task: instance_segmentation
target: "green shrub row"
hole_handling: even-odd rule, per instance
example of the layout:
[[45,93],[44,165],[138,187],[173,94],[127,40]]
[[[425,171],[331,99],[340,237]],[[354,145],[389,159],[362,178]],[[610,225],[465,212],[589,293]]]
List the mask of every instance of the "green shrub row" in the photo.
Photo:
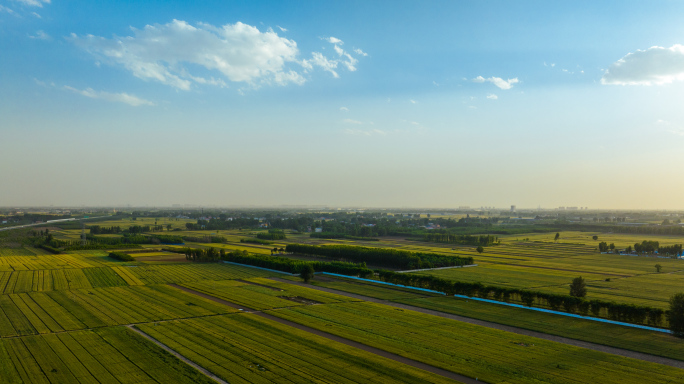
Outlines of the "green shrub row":
[[252,243],[257,244],[268,245],[273,244],[273,242],[256,238],[241,238],[240,241],[242,243]]
[[110,252],[109,255],[109,257],[122,261],[135,261],[135,259],[131,256],[125,253],[119,252]]

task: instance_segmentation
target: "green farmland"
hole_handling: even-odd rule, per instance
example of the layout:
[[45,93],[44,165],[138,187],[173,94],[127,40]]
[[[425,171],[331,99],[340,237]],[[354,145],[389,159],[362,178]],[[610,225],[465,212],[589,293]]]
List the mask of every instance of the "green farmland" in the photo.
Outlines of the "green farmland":
[[[284,282],[283,278],[299,283],[297,277],[234,264],[189,262],[184,256],[160,250],[192,247],[271,256],[271,250],[291,243],[360,245],[474,258],[478,266],[417,272],[457,281],[565,293],[570,281],[581,274],[587,281],[588,297],[666,307],[669,296],[682,287],[682,260],[600,254],[580,241],[581,233],[552,243],[538,235],[502,238],[501,244],[487,247],[480,254],[472,247],[420,242],[393,237],[372,241],[316,239],[288,231],[287,238],[269,245],[244,243],[240,239],[254,236],[254,230],[190,231],[164,231],[203,240],[207,235],[224,237],[223,243],[188,242],[183,246],[143,244],[131,251],[135,261],[121,262],[107,256],[110,250],[80,250],[54,254],[29,246],[0,247],[0,383],[41,383],[163,383],[214,382],[207,376],[127,327],[134,327],[199,367],[224,380],[238,383],[299,382],[454,382],[447,377],[399,362],[396,356],[488,383],[583,383],[598,378],[603,382],[666,383],[683,381],[684,369],[610,354],[444,318]],[[312,280],[315,286],[432,310],[673,359],[684,362],[684,349],[680,339],[664,334],[467,301],[412,290],[320,276]],[[333,341],[314,332],[323,332],[374,349],[378,353]],[[249,312],[256,310],[303,325],[304,329],[282,324]],[[154,224],[153,220],[98,222],[100,226]],[[68,236],[78,240],[79,230],[54,230],[55,236]],[[653,271],[654,260],[662,265],[661,274]],[[309,256],[293,255],[305,261]]]

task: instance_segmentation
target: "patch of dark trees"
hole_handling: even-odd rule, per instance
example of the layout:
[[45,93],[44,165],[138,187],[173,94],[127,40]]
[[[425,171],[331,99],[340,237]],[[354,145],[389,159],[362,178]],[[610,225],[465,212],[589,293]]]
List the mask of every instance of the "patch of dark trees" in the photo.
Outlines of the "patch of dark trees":
[[285,252],[292,253],[320,256],[339,260],[343,260],[360,263],[366,263],[387,268],[408,269],[430,268],[452,266],[460,266],[473,264],[473,258],[469,257],[465,258],[453,256],[447,256],[433,253],[415,252],[411,252],[402,250],[378,248],[373,248],[339,245],[330,245],[320,246],[301,244],[288,244]]
[[312,238],[335,239],[346,239],[362,241],[379,241],[379,238],[357,236],[349,235],[343,233],[327,232],[314,232],[310,234],[311,239]]
[[430,242],[453,244],[480,246],[489,246],[498,243],[498,237],[490,235],[461,235],[453,234],[447,231],[444,232],[434,232],[423,235],[423,241]]

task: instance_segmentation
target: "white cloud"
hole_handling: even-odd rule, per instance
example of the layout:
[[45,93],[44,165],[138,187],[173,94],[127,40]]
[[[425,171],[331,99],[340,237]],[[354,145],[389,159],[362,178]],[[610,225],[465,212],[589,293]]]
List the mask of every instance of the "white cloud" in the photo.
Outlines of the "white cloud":
[[628,54],[610,66],[605,72],[601,80],[601,84],[614,85],[661,85],[684,80],[684,45],[677,44],[669,48],[655,46],[645,50],[638,50]]
[[338,74],[335,70],[339,62],[335,60],[330,60],[322,54],[318,52],[312,52],[312,60],[305,60],[301,63],[305,68],[310,69],[315,65],[326,71],[330,72],[336,79],[340,76]]
[[29,38],[33,39],[46,40],[50,40],[51,38],[48,34],[41,30],[38,30],[34,36],[29,35]]
[[505,80],[501,79],[503,78],[495,77],[485,78],[481,76],[477,76],[476,78],[472,79],[473,82],[480,83],[489,82],[493,84],[499,88],[505,90],[512,89],[513,85],[520,81],[516,78]]
[[495,94],[489,94],[485,97],[488,99],[493,100],[497,100],[498,98],[499,97]]
[[42,19],[42,16],[36,12],[32,12],[32,15],[40,19]]
[[346,107],[340,107],[340,111],[344,112],[348,112],[350,110]]
[[383,136],[387,135],[387,132],[377,129],[368,130],[354,129],[345,129],[343,132],[346,134],[353,135],[370,136],[379,135]]
[[344,119],[343,122],[349,124],[361,125],[364,124],[363,122],[351,119]]
[[[256,87],[266,84],[286,85],[292,83],[302,85],[306,80],[300,72],[290,66],[300,66],[306,74],[317,67],[329,72],[335,77],[340,77],[336,70],[341,63],[350,71],[355,71],[358,60],[337,46],[342,40],[332,37],[324,39],[335,44],[339,59],[330,59],[318,52],[313,52],[311,58],[300,60],[296,42],[280,36],[270,28],[264,33],[257,28],[240,22],[219,27],[204,23],[193,26],[184,21],[174,20],[166,24],[147,25],[142,29],[131,28],[133,36],[107,38],[90,35],[80,36],[72,34],[69,40],[90,53],[103,62],[122,67],[140,79],[155,81],[184,90],[190,90],[194,84],[209,84],[223,87],[227,86],[226,82],[245,83],[249,86]],[[211,72],[220,74],[219,78],[207,76]]]
[[418,102],[412,99],[409,101],[413,104],[416,104]]
[[369,55],[362,50],[357,48],[357,49],[352,50],[357,54],[366,57],[364,56],[368,56]]
[[7,13],[12,15],[16,15],[15,11],[10,8],[6,7],[2,5],[0,5],[0,12],[7,12]]
[[50,4],[52,0],[14,0],[16,1],[23,4],[27,6],[42,7],[43,3]]
[[277,24],[277,28],[279,28],[282,32],[286,32],[289,30],[287,29],[282,27],[278,25]]
[[[347,67],[348,71],[356,71],[356,64],[358,63],[358,59],[357,59],[352,56],[339,46],[343,44],[342,40],[332,37],[324,39],[334,45],[333,48],[340,58],[337,62],[342,64]],[[360,51],[363,56],[368,56],[364,52],[359,49],[355,51]]]
[[193,75],[182,66],[186,63],[201,67],[209,71],[217,71],[228,80],[234,82],[242,82],[254,85],[275,83],[281,85],[291,83],[302,84],[305,80],[300,74],[286,68],[287,63],[297,63],[296,57],[299,53],[296,42],[280,37],[273,31],[261,32],[256,28],[239,22],[218,27],[207,24],[199,24],[196,28],[183,21],[175,20],[163,25],[148,25],[142,29],[131,28],[134,36],[106,38],[89,35],[81,37],[72,34],[70,41],[104,61],[122,66],[138,78],[156,81],[184,90],[190,89],[192,82],[207,83],[199,80],[205,76]]
[[674,125],[668,121],[660,119],[658,119],[655,124],[660,129],[664,130],[669,133],[678,136],[684,136],[684,129],[678,126]]
[[84,90],[80,90],[69,86],[64,86],[63,89],[79,94],[86,97],[114,102],[119,102],[134,106],[141,106],[143,105],[152,106],[156,104],[152,102],[126,93],[112,93],[101,91],[96,91],[91,88],[88,88]]

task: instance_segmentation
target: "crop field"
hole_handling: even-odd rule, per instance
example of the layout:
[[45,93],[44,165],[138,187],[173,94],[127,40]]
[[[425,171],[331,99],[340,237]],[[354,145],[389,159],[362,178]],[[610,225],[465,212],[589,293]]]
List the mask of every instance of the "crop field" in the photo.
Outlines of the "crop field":
[[296,383],[303,382],[326,383],[445,383],[453,381],[332,341],[250,314],[236,315],[166,322],[155,325],[137,325],[138,328],[199,364],[230,383]]
[[163,285],[149,286],[104,288],[0,295],[0,336],[5,337],[48,333],[164,320],[215,315],[236,312],[235,309],[217,304],[212,301],[182,291],[176,288]]
[[192,384],[196,383],[209,384],[214,382],[152,343],[126,328],[108,328],[95,331],[84,331],[24,337],[8,339],[0,339],[0,383],[75,383],[147,383],[152,384],[183,383]]
[[275,273],[247,267],[225,264],[182,264],[162,265],[156,264],[152,265],[140,264],[135,266],[123,267],[116,270],[119,271],[123,268],[127,268],[127,270],[144,284],[159,284],[180,283],[204,280],[227,280],[248,278],[252,277],[273,276],[279,275]]
[[58,255],[6,256],[0,257],[0,271],[35,270],[55,269],[66,268],[83,268],[100,266],[100,263],[75,255],[63,254]]
[[[360,300],[270,279],[274,276],[301,282],[301,278],[227,263],[198,263],[173,261],[160,245],[148,244],[136,249],[135,261],[123,262],[108,257],[109,250],[86,250],[53,255],[30,247],[0,248],[0,383],[27,382],[34,383],[208,383],[210,379],[124,326],[134,326],[228,382],[447,382],[445,378],[419,369],[227,306],[171,285],[175,284],[242,306],[264,312],[376,348],[491,383],[659,382],[684,382],[684,370],[611,355]],[[477,253],[472,246],[430,243],[387,237],[378,242],[318,239],[288,232],[288,239],[268,245],[240,243],[241,238],[253,236],[254,231],[182,231],[162,232],[171,235],[226,237],[227,243],[186,243],[191,247],[243,250],[258,254],[270,254],[270,250],[294,241],[316,244],[348,244],[473,257],[479,266],[419,272],[447,279],[567,294],[569,281],[580,275],[587,279],[588,297],[665,307],[670,295],[684,288],[684,260],[599,254],[589,233],[562,233],[560,241],[553,242],[549,233],[502,237],[502,243]],[[492,322],[657,355],[684,361],[684,343],[669,335],[396,288],[317,275],[314,285]],[[649,237],[599,234],[600,241],[634,243]],[[96,223],[102,226],[154,225],[154,218]],[[80,237],[80,230],[50,231],[57,236]],[[162,220],[158,223],[185,229],[184,221]],[[664,245],[677,240],[660,236]],[[655,273],[655,263],[662,265],[662,273]]]
[[241,281],[206,281],[182,284],[186,287],[249,308],[259,310],[279,308],[317,303],[335,303],[355,300],[342,296],[284,283],[279,283],[263,278],[257,278]]
[[543,340],[453,321],[437,317],[366,302],[283,308],[269,312],[276,316],[378,348],[472,377],[478,377],[487,382],[526,383],[595,383],[640,383],[647,382],[674,383],[684,381],[684,370],[662,365],[629,359]]
[[[558,243],[574,244],[590,246],[592,249],[597,247],[599,242],[606,241],[608,244],[613,243],[619,248],[624,248],[637,242],[641,242],[642,240],[659,241],[661,245],[670,245],[683,243],[681,237],[675,236],[653,235],[608,233],[592,232],[565,231],[561,233]],[[538,241],[543,242],[553,243],[554,239],[555,233],[534,233],[530,234],[508,235],[499,236],[503,243],[514,242],[527,238],[532,242]],[[598,236],[598,240],[591,239],[594,235]]]
[[409,305],[525,329],[575,339],[666,357],[684,361],[684,343],[669,334],[613,325],[517,308],[423,292],[410,291],[402,288],[338,278],[334,279],[317,276],[311,283],[315,286],[319,286]]

